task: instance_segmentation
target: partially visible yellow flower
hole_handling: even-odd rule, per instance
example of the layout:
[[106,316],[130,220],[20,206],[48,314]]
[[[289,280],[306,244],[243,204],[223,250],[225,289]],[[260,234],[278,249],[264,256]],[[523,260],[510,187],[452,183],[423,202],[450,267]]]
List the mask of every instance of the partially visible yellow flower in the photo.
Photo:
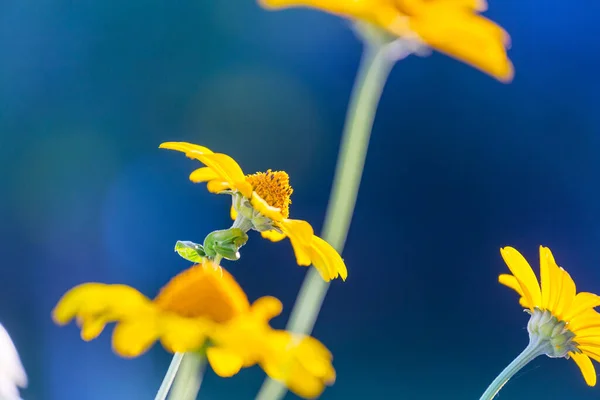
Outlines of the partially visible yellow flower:
[[600,362],[600,315],[593,308],[600,306],[600,296],[586,292],[576,293],[576,286],[569,274],[562,268],[558,266],[549,248],[540,246],[540,271],[541,285],[532,269],[526,260],[518,251],[511,247],[501,248],[501,254],[512,274],[503,274],[498,277],[500,283],[516,291],[520,296],[520,304],[532,315],[528,324],[530,344],[520,357],[522,362],[513,362],[517,367],[502,373],[506,375],[504,382],[498,378],[481,399],[491,399],[509,377],[533,358],[544,354],[553,358],[572,358],[579,367],[587,384],[593,387],[596,383],[596,373],[590,358]]
[[344,280],[347,278],[347,269],[344,262],[336,250],[322,239],[315,235],[312,226],[307,222],[302,220],[288,219],[291,191],[288,174],[282,171],[269,171],[245,175],[237,162],[227,155],[213,152],[206,147],[183,142],[165,142],[159,147],[184,152],[187,157],[198,160],[207,166],[194,170],[188,178],[194,183],[207,182],[207,189],[213,193],[229,192],[233,198],[232,216],[236,221],[233,226],[247,231],[253,229],[259,231],[264,237],[274,241],[279,241],[286,237],[290,239],[298,264],[302,266],[314,265],[325,281],[340,277]]
[[206,346],[206,356],[216,374],[223,377],[235,375],[241,368],[259,364],[270,377],[284,383],[299,396],[306,398],[314,398],[335,381],[335,370],[331,364],[332,356],[322,343],[313,338],[271,328],[268,321],[282,312],[281,301],[272,297],[263,297],[250,304],[245,293],[230,274],[224,269],[218,270],[208,265],[195,265],[172,279],[154,300],[150,300],[133,288],[123,285],[111,285],[96,283],[86,283],[72,289],[63,296],[53,311],[53,320],[62,326],[75,318],[81,328],[81,337],[87,341],[96,338],[108,323],[116,322],[112,338],[113,350],[122,357],[135,357],[146,352],[158,339],[169,352],[197,352]]
[[380,27],[394,36],[411,39],[417,37],[431,47],[483,71],[504,82],[512,80],[514,73],[513,67],[505,51],[510,45],[510,37],[501,27],[478,13],[487,10],[486,0],[258,0],[265,8],[276,9],[291,7],[311,7],[351,19],[365,21]]

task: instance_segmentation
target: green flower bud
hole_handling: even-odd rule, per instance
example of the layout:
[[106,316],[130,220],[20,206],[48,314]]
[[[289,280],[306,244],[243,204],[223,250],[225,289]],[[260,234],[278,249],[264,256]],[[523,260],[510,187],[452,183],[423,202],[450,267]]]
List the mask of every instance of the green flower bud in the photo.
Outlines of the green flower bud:
[[247,242],[248,238],[247,234],[242,229],[236,228],[229,228],[231,229],[213,231],[204,239],[204,249],[206,256],[214,258],[217,254],[226,259],[234,261],[240,259],[239,249]]

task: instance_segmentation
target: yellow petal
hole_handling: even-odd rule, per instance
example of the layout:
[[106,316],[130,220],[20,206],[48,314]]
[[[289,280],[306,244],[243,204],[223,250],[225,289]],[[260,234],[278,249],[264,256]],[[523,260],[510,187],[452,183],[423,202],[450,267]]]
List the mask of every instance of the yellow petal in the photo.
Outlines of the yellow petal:
[[501,274],[498,279],[499,283],[500,283],[516,291],[520,296],[519,303],[525,308],[533,309],[532,305],[528,302],[527,298],[523,297],[523,291],[517,279],[513,275],[507,274]]
[[260,5],[268,9],[279,9],[293,7],[308,7],[317,9],[346,18],[363,20],[382,27],[386,27],[394,24],[402,15],[392,2],[386,1],[360,0],[347,1],[333,0],[259,0]]
[[325,281],[329,281],[340,276],[344,282],[347,277],[347,269],[343,260],[339,254],[329,243],[317,236],[313,236],[313,240],[311,250],[311,258],[314,266],[318,270]]
[[319,396],[327,385],[333,384],[335,380],[335,371],[331,363],[331,353],[317,340],[310,337],[304,337],[285,331],[276,330],[269,335],[269,341],[273,348],[273,354],[264,358],[261,362],[261,366],[272,379],[282,382],[293,392],[302,398],[314,398]]
[[247,311],[250,305],[246,294],[230,273],[224,269],[216,271],[213,265],[195,265],[177,275],[163,288],[153,302],[158,309],[175,314],[193,317],[203,317],[218,322],[225,322],[238,315]]
[[214,153],[201,156],[197,158],[206,165],[214,170],[223,180],[228,182],[232,187],[240,191],[245,197],[250,198],[252,194],[252,188],[250,184],[246,182],[244,173],[236,161],[228,155],[220,153]]
[[574,282],[568,272],[563,269],[559,267],[559,272],[562,276],[561,283],[562,281],[560,296],[554,311],[554,315],[560,320],[563,320],[564,313],[568,310],[573,302],[576,295],[576,287]]
[[59,301],[52,314],[54,320],[57,324],[64,325],[68,323],[76,316],[81,315],[88,317],[102,315],[109,321],[116,320],[145,311],[151,307],[149,300],[135,289],[125,285],[109,285],[97,283],[87,283],[75,287],[68,291]]
[[580,331],[589,328],[600,326],[600,314],[593,309],[588,309],[570,320],[568,326],[571,331],[576,334]]
[[273,242],[277,242],[282,240],[286,238],[285,234],[278,232],[274,230],[268,230],[270,231],[261,232],[261,236],[264,238],[269,240]]
[[233,206],[231,206],[230,211],[230,218],[235,221],[235,220],[237,217],[237,212]]
[[90,315],[88,316],[80,316],[77,318],[81,320],[80,327],[81,325],[81,335],[82,340],[86,341],[90,341],[98,337],[102,332],[107,324],[112,321],[108,320],[105,316]]
[[311,225],[305,221],[299,220],[283,219],[278,225],[282,231],[290,240],[297,260],[297,264],[303,266],[307,266],[311,265],[312,238],[314,232]]
[[594,367],[589,357],[585,354],[570,352],[572,353],[568,353],[578,366],[588,386],[595,386],[597,379]]
[[533,271],[524,257],[515,249],[511,247],[506,247],[501,249],[501,255],[514,276],[518,281],[523,291],[523,294],[529,304],[534,307],[541,307],[541,294],[539,284]]
[[178,352],[182,353],[192,351],[199,350],[217,326],[214,322],[202,317],[190,318],[183,317],[173,314],[162,314],[157,322],[161,342],[165,349],[173,353]]
[[206,352],[207,358],[214,372],[221,377],[230,377],[238,373],[244,364],[243,358],[233,351],[216,347],[209,347]]
[[541,309],[548,309],[550,306],[551,291],[552,289],[550,279],[550,275],[549,264],[551,257],[553,261],[552,254],[548,248],[540,246],[539,250],[540,262],[540,269],[541,291]]
[[232,188],[232,186],[227,182],[219,180],[210,180],[207,185],[207,189],[209,192],[218,194],[224,191]]
[[252,305],[250,311],[254,317],[262,321],[267,322],[281,313],[283,308],[281,301],[274,297],[269,296],[265,296],[256,300]]
[[600,306],[600,296],[592,293],[586,292],[577,293],[569,309],[565,311],[563,318],[566,321],[570,321],[586,311],[594,308]]
[[212,168],[206,167],[202,167],[195,170],[191,173],[189,177],[190,181],[196,183],[207,182],[213,180],[221,178]]
[[281,222],[284,218],[279,208],[273,207],[271,206],[255,192],[253,192],[251,198],[251,204],[254,209],[264,216],[276,222]]
[[411,17],[409,21],[410,28],[426,43],[437,50],[472,66],[504,82],[510,82],[514,75],[514,69],[506,53],[506,44],[510,42],[508,34],[491,21],[478,15],[462,11],[453,11],[446,8],[430,5],[431,11]]
[[153,345],[158,338],[158,334],[154,317],[145,318],[141,315],[138,319],[120,322],[116,324],[113,332],[112,341],[113,350],[121,356],[127,358],[136,357],[145,352]]
[[164,142],[159,145],[159,148],[169,149],[178,151],[186,153],[187,157],[194,158],[194,154],[198,155],[199,154],[212,154],[213,152],[209,149],[205,147],[185,142]]

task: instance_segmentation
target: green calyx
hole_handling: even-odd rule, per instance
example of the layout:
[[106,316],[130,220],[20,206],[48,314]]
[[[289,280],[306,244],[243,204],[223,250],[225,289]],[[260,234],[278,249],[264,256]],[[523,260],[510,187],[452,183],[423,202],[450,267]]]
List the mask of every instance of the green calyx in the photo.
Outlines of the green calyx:
[[256,210],[253,207],[250,201],[239,192],[231,192],[232,198],[232,205],[238,214],[233,226],[240,228],[246,232],[252,229],[261,232],[272,230],[278,230],[278,228],[274,226],[273,221]]
[[225,230],[219,230],[211,232],[204,240],[203,248],[207,257],[213,258],[218,255],[225,259],[235,261],[240,258],[239,249],[248,241],[248,236],[242,229],[233,227]]
[[573,341],[575,334],[568,329],[566,322],[560,321],[548,310],[543,311],[536,308],[532,313],[527,327],[531,341],[536,341],[540,343],[545,343],[544,352],[548,357],[557,358],[568,357],[568,353],[573,351],[577,353],[577,343]]

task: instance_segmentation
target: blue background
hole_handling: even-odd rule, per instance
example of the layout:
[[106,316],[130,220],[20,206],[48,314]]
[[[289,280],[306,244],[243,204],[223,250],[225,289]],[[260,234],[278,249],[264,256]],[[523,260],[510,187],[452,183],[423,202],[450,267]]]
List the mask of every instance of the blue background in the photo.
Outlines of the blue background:
[[[46,0],[4,0],[0,5],[0,165],[2,176],[0,203],[1,238],[0,319],[14,338],[31,380],[24,399],[153,399],[171,357],[159,346],[133,361],[112,354],[108,333],[91,343],[80,341],[76,327],[59,328],[50,321],[50,311],[65,290],[85,281],[131,284],[151,297],[168,279],[189,265],[172,251],[176,239],[201,241],[210,230],[228,227],[229,197],[212,195],[187,180],[188,173],[199,165],[180,154],[158,149],[159,142],[174,140],[191,141],[232,155],[248,173],[269,168],[289,171],[294,188],[292,216],[310,221],[319,233],[324,217],[347,103],[362,48],[345,20],[311,10],[267,12],[253,2]],[[600,200],[599,183],[600,151],[599,3],[592,1],[496,0],[487,14],[511,32],[516,78],[506,86],[461,63],[436,53],[427,58],[409,57],[394,68],[378,112],[356,211],[344,254],[350,274],[346,283],[334,281],[314,333],[334,352],[339,381],[323,395],[322,399],[475,399],[527,343],[526,321],[513,292],[497,284],[497,275],[507,271],[498,251],[504,245],[516,246],[537,269],[537,246],[548,245],[582,290],[600,292]],[[281,298],[286,310],[273,324],[283,327],[306,271],[296,265],[289,242],[272,244],[253,234],[239,262],[226,264],[253,299],[268,294]],[[596,399],[600,389],[587,387],[573,361],[537,358],[502,390],[502,399]],[[263,371],[254,367],[227,381],[208,374],[199,396],[203,399],[252,399],[263,380]]]

